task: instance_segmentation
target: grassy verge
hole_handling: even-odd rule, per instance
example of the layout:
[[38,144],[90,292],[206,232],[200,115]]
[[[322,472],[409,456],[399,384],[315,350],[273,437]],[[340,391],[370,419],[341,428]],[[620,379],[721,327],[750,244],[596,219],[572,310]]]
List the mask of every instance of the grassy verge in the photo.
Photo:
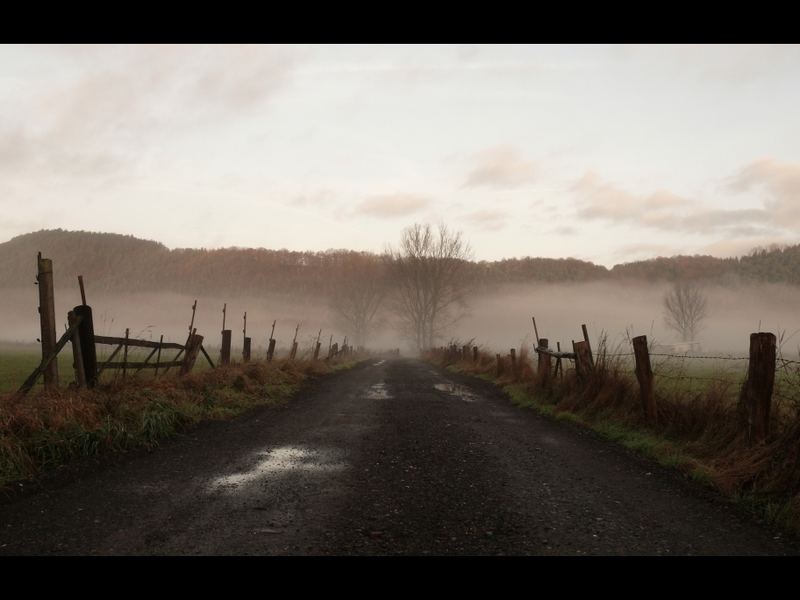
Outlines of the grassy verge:
[[121,382],[101,385],[92,390],[63,389],[56,392],[34,391],[24,398],[0,397],[0,486],[19,480],[31,478],[42,471],[67,462],[74,458],[157,446],[159,442],[201,421],[228,419],[257,406],[287,402],[308,380],[355,366],[360,360],[355,359],[331,363],[320,361],[292,361],[258,362],[199,372],[183,378],[171,377],[155,380]]
[[600,435],[666,467],[680,470],[690,479],[715,489],[770,523],[794,535],[800,535],[800,420],[796,414],[775,421],[771,438],[765,445],[749,446],[741,432],[740,416],[735,405],[731,403],[729,390],[712,386],[687,398],[657,393],[659,411],[657,424],[647,423],[643,416],[635,382],[614,363],[600,361],[592,380],[581,382],[568,370],[563,379],[542,381],[536,374],[522,350],[516,378],[507,372],[498,374],[493,354],[480,355],[478,362],[450,360],[443,354],[430,354],[429,360],[454,372],[481,378],[503,389],[514,405],[532,409],[543,415],[591,429]]

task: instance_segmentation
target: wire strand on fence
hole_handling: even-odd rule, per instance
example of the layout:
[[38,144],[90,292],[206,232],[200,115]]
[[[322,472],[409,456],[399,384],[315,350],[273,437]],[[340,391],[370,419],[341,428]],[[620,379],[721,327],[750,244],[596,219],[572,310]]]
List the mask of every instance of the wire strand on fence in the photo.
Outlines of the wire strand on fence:
[[685,359],[727,360],[749,360],[749,357],[716,356],[702,356],[679,354],[657,353],[650,353],[650,357],[667,357]]
[[740,385],[742,382],[729,379],[725,379],[709,377],[683,376],[668,375],[663,373],[656,373],[657,378],[662,378],[670,380],[686,380],[707,381],[720,383],[728,385]]

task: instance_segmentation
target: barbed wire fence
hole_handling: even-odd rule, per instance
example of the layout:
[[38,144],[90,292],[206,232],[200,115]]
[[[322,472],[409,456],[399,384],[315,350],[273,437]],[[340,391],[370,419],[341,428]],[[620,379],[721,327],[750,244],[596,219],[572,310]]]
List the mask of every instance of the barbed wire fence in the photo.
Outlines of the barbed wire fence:
[[[565,367],[586,381],[586,372],[598,369],[609,370],[638,382],[644,408],[648,418],[657,418],[657,398],[689,402],[704,399],[710,391],[746,408],[748,414],[748,440],[763,441],[769,431],[770,413],[775,420],[800,418],[800,361],[783,357],[786,336],[763,332],[751,333],[749,355],[714,353],[664,351],[664,345],[647,342],[647,336],[634,336],[627,329],[623,338],[610,344],[607,332],[601,331],[593,351],[586,327],[582,325],[584,340],[572,341],[572,351],[557,341],[555,350],[544,337],[534,344],[534,352],[540,356],[535,370],[552,380],[559,372],[562,380]],[[477,345],[471,354],[452,343],[439,349],[445,358],[451,360],[469,360],[485,362],[485,358],[478,358]],[[497,376],[508,372],[504,365],[511,365],[513,373],[517,373],[517,357],[513,348],[508,354],[495,354]],[[537,321],[532,317],[534,330]]]

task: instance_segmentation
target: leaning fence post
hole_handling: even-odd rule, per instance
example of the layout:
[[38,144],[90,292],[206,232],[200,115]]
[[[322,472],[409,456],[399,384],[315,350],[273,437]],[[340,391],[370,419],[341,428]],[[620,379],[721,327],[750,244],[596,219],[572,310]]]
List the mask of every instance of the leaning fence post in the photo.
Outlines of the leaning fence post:
[[163,341],[163,333],[160,337],[159,344],[157,352],[156,366],[155,367],[154,378],[157,378],[160,361],[161,352]]
[[639,383],[642,405],[646,420],[652,424],[656,423],[657,417],[657,408],[654,393],[653,371],[652,371],[647,341],[646,335],[643,335],[632,338],[636,367],[636,375]]
[[747,378],[743,386],[740,401],[746,416],[746,430],[749,443],[763,443],[769,434],[769,426],[771,401],[774,385],[776,353],[776,337],[773,333],[762,332],[750,334],[749,360]]
[[590,342],[587,328],[585,324],[582,324],[582,330],[587,349],[588,357],[590,368],[594,369],[594,360]]
[[276,324],[276,320],[274,320],[273,323],[268,345],[267,356],[267,361],[271,362],[273,358],[276,344],[276,340],[274,338],[274,332]]
[[[38,311],[40,315],[42,362],[53,352],[56,345],[56,335],[55,312],[53,280],[53,268],[51,259],[43,259],[40,251],[37,255],[37,281],[39,290],[39,306]],[[46,389],[51,389],[58,386],[58,361],[51,361],[44,371],[44,384]]]
[[[74,367],[76,379],[77,388],[86,388],[87,383],[86,379],[86,375],[83,362],[83,357],[81,349],[79,332],[76,328],[71,338],[74,363]],[[73,327],[76,320],[75,312],[71,310],[68,314],[68,321],[69,327]]]
[[184,360],[181,366],[180,373],[181,376],[188,374],[192,369],[202,346],[203,336],[196,334],[196,329],[194,329],[187,342]]

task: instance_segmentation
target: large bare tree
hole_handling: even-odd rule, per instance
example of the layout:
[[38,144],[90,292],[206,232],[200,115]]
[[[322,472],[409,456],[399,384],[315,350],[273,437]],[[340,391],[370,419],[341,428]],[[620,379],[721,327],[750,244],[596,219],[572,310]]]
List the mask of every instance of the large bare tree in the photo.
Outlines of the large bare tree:
[[370,332],[375,324],[377,315],[387,292],[386,264],[372,256],[364,255],[350,256],[340,269],[341,273],[340,278],[333,287],[330,297],[330,307],[343,329],[348,332],[356,346],[365,346]]
[[698,285],[692,282],[677,281],[672,289],[665,294],[663,302],[664,306],[664,320],[666,325],[679,334],[683,342],[694,341],[699,330],[702,322],[707,316],[707,300]]
[[394,305],[404,331],[420,351],[433,347],[436,339],[461,316],[457,308],[464,306],[465,283],[463,275],[467,261],[471,259],[472,251],[460,232],[452,232],[442,223],[435,229],[429,225],[414,224],[403,231],[398,250],[388,249],[386,255],[392,276],[392,282],[395,287]]

